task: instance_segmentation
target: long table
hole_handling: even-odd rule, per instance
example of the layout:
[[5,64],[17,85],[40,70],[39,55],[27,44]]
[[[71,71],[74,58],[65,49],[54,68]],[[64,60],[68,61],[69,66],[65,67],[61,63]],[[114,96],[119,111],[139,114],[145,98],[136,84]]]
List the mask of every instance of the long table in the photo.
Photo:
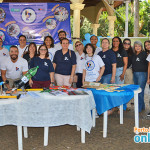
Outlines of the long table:
[[138,95],[141,91],[141,87],[140,89],[139,85],[129,85],[122,87],[117,90],[119,91],[108,92],[104,90],[89,89],[93,92],[93,93],[96,105],[96,108],[97,112],[99,115],[104,114],[103,123],[103,136],[104,138],[107,137],[107,130],[108,114],[107,116],[108,110],[109,110],[115,107],[120,107],[120,124],[123,124],[123,105],[127,103],[133,98],[134,98],[134,102],[135,120],[135,127],[139,128],[139,120],[138,103]]
[[[84,143],[85,141],[85,131],[89,133],[93,125],[94,127],[95,125],[95,118],[94,113],[95,107],[95,103],[92,92],[90,90],[88,95],[60,96],[50,96],[49,93],[43,93],[37,92],[35,93],[39,95],[34,97],[28,94],[24,97],[19,99],[20,100],[12,99],[0,99],[0,126],[10,125],[14,125],[17,126],[18,138],[18,149],[21,150],[23,149],[22,138],[22,128],[23,126],[28,127],[48,127],[44,129],[46,129],[49,127],[65,125],[65,124],[74,125],[75,125],[81,128],[81,142]],[[45,139],[44,140],[45,145],[47,145],[48,139]],[[91,110],[93,110],[93,118],[91,115]],[[48,133],[46,130],[45,133],[46,135],[46,131],[48,137]],[[45,140],[47,141],[46,143]]]

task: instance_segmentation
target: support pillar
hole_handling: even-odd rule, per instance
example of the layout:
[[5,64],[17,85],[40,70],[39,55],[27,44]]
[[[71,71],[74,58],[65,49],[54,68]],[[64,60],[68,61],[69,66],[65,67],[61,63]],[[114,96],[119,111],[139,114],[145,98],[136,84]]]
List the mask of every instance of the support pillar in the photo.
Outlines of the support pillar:
[[114,21],[116,20],[116,16],[108,16],[107,18],[109,21],[109,30],[108,35],[112,37],[114,37]]
[[126,6],[126,15],[125,26],[125,30],[124,37],[128,37],[128,9],[130,0],[127,0],[124,2]]
[[73,38],[78,38],[76,39],[74,39],[73,42],[74,43],[78,40],[79,37],[80,39],[80,11],[84,8],[85,4],[81,4],[83,3],[83,0],[71,0],[72,4],[70,6],[73,11]]
[[97,36],[97,29],[99,28],[100,24],[91,24],[91,26],[93,30],[93,34]]
[[134,0],[134,37],[138,37],[139,33],[139,0]]

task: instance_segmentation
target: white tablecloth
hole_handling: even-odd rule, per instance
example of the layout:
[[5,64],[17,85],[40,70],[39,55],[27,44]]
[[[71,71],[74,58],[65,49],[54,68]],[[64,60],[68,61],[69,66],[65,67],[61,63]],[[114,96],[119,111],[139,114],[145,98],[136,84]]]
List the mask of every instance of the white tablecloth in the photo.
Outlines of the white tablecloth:
[[28,95],[25,97],[18,100],[14,99],[1,99],[0,102],[0,126],[9,125],[15,125],[31,127],[58,126],[67,124],[72,125],[76,125],[78,126],[89,133],[92,127],[92,123],[91,110],[95,107],[95,103],[92,92],[90,91],[89,90],[89,95],[84,95],[62,96],[50,96],[49,93],[43,93],[37,92],[40,97],[35,98]]

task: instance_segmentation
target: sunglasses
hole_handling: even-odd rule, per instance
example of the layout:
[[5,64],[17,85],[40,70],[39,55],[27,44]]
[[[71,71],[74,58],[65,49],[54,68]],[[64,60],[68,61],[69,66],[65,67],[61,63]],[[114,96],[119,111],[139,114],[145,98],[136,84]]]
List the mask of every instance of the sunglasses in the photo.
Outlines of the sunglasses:
[[128,43],[124,42],[125,45],[130,45],[130,43]]
[[76,47],[81,46],[79,45],[83,45],[81,43],[77,45],[74,46]]

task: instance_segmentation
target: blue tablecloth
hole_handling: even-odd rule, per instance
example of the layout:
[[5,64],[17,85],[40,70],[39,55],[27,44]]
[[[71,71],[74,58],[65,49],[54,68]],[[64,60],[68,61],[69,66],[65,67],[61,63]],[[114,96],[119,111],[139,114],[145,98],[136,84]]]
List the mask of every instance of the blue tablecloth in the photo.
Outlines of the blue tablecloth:
[[96,105],[97,112],[99,115],[103,113],[108,110],[121,105],[124,104],[128,103],[134,96],[134,90],[136,90],[141,87],[138,85],[126,85],[128,86],[124,86],[117,89],[118,90],[125,90],[123,91],[118,92],[116,91],[112,92],[108,92],[104,90],[98,90],[90,88],[89,88],[92,92],[93,93]]

